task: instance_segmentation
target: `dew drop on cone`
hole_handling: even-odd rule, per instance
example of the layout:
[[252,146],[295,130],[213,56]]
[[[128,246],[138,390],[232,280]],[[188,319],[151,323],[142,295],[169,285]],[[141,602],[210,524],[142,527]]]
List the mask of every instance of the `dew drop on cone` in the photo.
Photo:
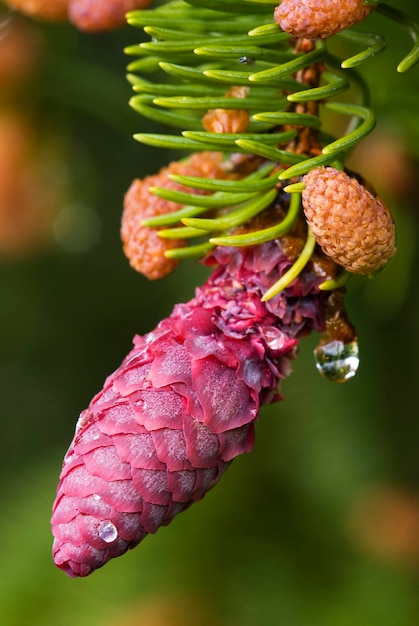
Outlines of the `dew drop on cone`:
[[107,543],[111,543],[115,541],[118,537],[118,532],[116,527],[111,521],[105,520],[99,524],[98,533],[101,539]]
[[340,340],[333,340],[327,343],[320,343],[314,351],[315,361],[317,370],[323,377],[332,382],[341,383],[345,382],[356,375],[360,361],[359,356],[358,340],[354,340],[346,343]]

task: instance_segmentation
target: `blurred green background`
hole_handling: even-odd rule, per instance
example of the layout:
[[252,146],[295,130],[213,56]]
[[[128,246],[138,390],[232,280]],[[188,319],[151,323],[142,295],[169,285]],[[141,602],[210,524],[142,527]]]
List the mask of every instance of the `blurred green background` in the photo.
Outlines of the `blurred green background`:
[[[371,86],[379,121],[376,133],[353,157],[353,168],[360,166],[393,209],[398,227],[398,255],[376,280],[352,280],[347,305],[360,336],[361,364],[357,377],[344,385],[329,384],[316,373],[311,355],[318,337],[303,340],[292,376],[283,383],[284,402],[263,410],[252,455],[237,459],[218,486],[205,499],[131,552],[83,580],[71,580],[52,565],[49,518],[62,458],[72,437],[76,418],[130,349],[133,334],[147,332],[180,301],[189,299],[207,271],[194,262],[186,262],[170,277],[154,284],[132,271],[122,253],[119,232],[123,196],[133,179],[153,173],[175,155],[138,145],[131,135],[151,127],[127,107],[131,90],[126,81],[123,48],[140,40],[141,33],[129,27],[105,35],[84,35],[69,26],[24,22],[34,39],[35,67],[0,92],[0,116],[16,113],[29,124],[32,144],[25,154],[41,162],[42,189],[35,190],[50,208],[43,233],[19,248],[19,231],[15,250],[0,251],[0,412],[1,416],[0,623],[5,626],[202,626],[416,626],[419,622],[419,420],[416,393],[419,387],[419,278],[414,274],[418,257],[414,236],[419,230],[418,198],[419,120],[419,66],[402,76],[394,68],[412,44],[401,28],[378,15],[370,17],[368,27],[387,34],[389,49],[362,68]],[[403,0],[396,4],[419,19],[417,0]]]

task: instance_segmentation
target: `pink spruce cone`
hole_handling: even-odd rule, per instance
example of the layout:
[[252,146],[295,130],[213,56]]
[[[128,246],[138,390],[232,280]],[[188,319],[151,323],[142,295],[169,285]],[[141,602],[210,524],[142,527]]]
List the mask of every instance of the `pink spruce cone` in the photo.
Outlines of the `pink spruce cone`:
[[207,282],[189,303],[176,305],[172,314],[144,337],[135,336],[134,347],[119,367],[106,381],[103,389],[80,416],[73,441],[65,457],[52,518],[54,561],[70,576],[85,576],[136,545],[149,533],[154,533],[212,488],[235,457],[253,449],[254,423],[258,416],[259,406],[279,399],[278,381],[289,373],[289,360],[294,355],[299,336],[324,327],[325,294],[317,289],[323,279],[306,270],[286,291],[264,304],[259,298],[292,264],[282,251],[280,241],[246,249],[219,248],[209,262],[220,264]]

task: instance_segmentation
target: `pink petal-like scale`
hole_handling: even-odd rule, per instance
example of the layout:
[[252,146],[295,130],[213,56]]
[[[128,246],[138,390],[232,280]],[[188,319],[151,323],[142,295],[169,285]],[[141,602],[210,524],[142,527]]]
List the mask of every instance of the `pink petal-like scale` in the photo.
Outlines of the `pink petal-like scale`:
[[253,449],[254,427],[260,405],[279,400],[278,382],[290,372],[289,361],[294,355],[299,336],[324,327],[324,308],[328,295],[319,291],[318,285],[323,279],[307,269],[290,287],[267,303],[261,303],[261,296],[292,264],[282,251],[279,240],[256,247],[245,249],[220,248],[207,262],[219,265],[207,282],[190,302],[176,306],[171,315],[144,337],[134,337],[134,347],[79,418],[74,439],[65,457],[52,518],[54,562],[70,576],[86,576],[112,558],[137,545],[147,534],[155,532],[213,487],[235,457]]

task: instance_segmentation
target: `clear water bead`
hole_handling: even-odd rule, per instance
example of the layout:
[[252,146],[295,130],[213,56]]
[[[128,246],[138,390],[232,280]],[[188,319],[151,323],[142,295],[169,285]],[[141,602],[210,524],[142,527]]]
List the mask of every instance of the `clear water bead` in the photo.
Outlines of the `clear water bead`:
[[255,61],[255,59],[245,56],[243,56],[239,58],[239,62],[242,64],[249,65],[253,65]]
[[272,350],[281,350],[286,344],[288,340],[288,337],[278,329],[272,326],[264,326],[259,329],[265,341],[267,346]]
[[118,532],[116,527],[111,521],[107,520],[100,523],[98,529],[98,533],[101,539],[107,543],[111,543],[116,540],[118,536]]
[[323,377],[332,382],[341,383],[346,381],[355,376],[360,362],[358,343],[356,340],[348,343],[338,340],[334,340],[328,343],[319,345],[314,351],[316,366],[317,370]]

